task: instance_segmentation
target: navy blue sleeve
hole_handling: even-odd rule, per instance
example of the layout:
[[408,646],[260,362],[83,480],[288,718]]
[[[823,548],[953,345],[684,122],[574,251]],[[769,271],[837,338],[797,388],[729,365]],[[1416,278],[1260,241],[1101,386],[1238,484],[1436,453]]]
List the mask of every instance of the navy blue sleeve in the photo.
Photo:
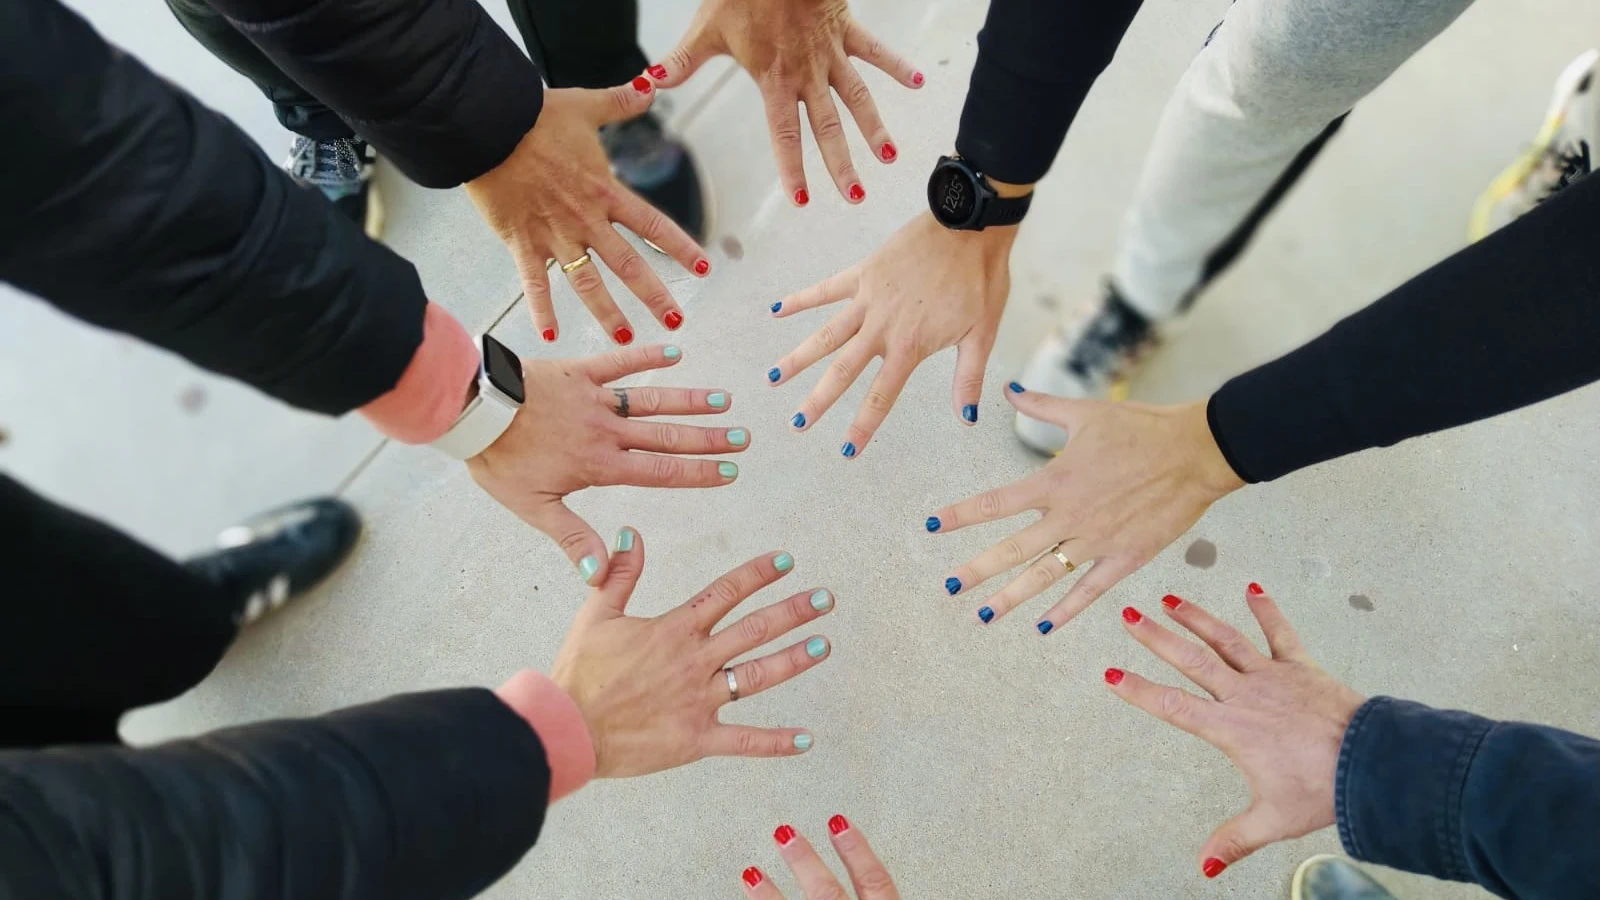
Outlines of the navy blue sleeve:
[[1518,722],[1502,722],[1387,697],[1375,697],[1360,707],[1345,732],[1336,771],[1335,803],[1338,828],[1344,848],[1354,858],[1448,880],[1473,882],[1498,895],[1517,900],[1594,900],[1600,893],[1600,742],[1564,730]]

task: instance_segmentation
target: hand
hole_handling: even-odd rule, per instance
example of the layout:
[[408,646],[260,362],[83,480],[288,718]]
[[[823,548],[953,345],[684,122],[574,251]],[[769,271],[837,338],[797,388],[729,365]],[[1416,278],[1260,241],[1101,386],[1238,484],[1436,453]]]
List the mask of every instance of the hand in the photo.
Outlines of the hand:
[[[654,618],[634,618],[624,614],[645,563],[643,539],[626,527],[619,534],[611,574],[582,604],[552,666],[551,677],[581,709],[596,747],[598,777],[628,777],[665,770],[711,756],[773,757],[798,755],[811,747],[811,735],[803,730],[724,724],[718,721],[718,709],[731,701],[724,670],[731,660],[830,612],[834,597],[823,588],[802,592],[756,611],[715,633],[711,630],[743,600],[786,575],[794,565],[789,553],[770,553],[748,561],[678,607]],[[826,638],[816,636],[732,667],[742,699],[792,679],[824,661],[832,650]]]
[[[862,834],[841,814],[829,818],[828,825],[834,848],[843,862],[852,882],[858,900],[899,900],[900,896],[891,877]],[[799,882],[806,900],[848,900],[849,896],[806,838],[787,825],[780,825],[773,836],[785,861]],[[748,900],[783,900],[783,895],[759,868],[753,866],[743,870],[742,877]]]
[[731,408],[731,395],[725,391],[675,388],[607,388],[602,385],[624,376],[675,365],[682,354],[675,348],[657,345],[623,350],[575,360],[523,359],[526,401],[502,437],[466,464],[474,480],[496,500],[559,544],[590,586],[604,582],[608,562],[604,542],[592,528],[564,504],[565,496],[590,486],[624,484],[651,487],[719,487],[732,483],[739,473],[735,463],[692,459],[667,454],[714,454],[743,452],[749,445],[749,432],[742,428],[724,429],[639,421],[632,417],[721,414]]
[[[592,250],[667,328],[676,330],[684,316],[659,278],[612,224],[620,224],[661,248],[686,269],[702,277],[710,271],[704,252],[686,232],[616,179],[597,135],[602,124],[630,119],[647,111],[654,96],[648,80],[641,77],[630,84],[603,90],[551,89],[544,92],[543,108],[535,124],[503,163],[465,185],[469,196],[510,251],[517,266],[537,333],[548,343],[556,340],[560,328],[554,313],[546,268],[549,258],[566,265]],[[634,329],[608,293],[593,261],[573,269],[566,277],[587,308],[617,344],[632,342]]]
[[1212,651],[1179,637],[1131,607],[1123,611],[1124,626],[1134,638],[1211,695],[1208,700],[1178,688],[1161,686],[1117,668],[1106,669],[1105,678],[1115,694],[1150,714],[1204,740],[1220,750],[1244,773],[1252,798],[1245,810],[1219,826],[1202,845],[1199,856],[1202,872],[1209,878],[1256,850],[1280,840],[1302,836],[1335,822],[1334,783],[1339,749],[1348,724],[1365,699],[1318,668],[1273,600],[1253,583],[1246,590],[1246,602],[1265,635],[1271,656],[1263,656],[1245,636],[1199,607],[1169,594],[1162,602],[1169,616],[1202,640]]
[[728,53],[753,77],[762,94],[774,152],[785,193],[799,207],[809,202],[801,156],[801,131],[796,104],[805,104],[813,135],[840,194],[853,204],[863,201],[865,194],[850,158],[841,120],[829,94],[830,87],[843,101],[881,162],[894,163],[898,153],[868,90],[848,57],[857,57],[887,73],[908,88],[921,88],[925,77],[860,26],[850,14],[845,0],[776,0],[755,4],[740,0],[703,0],[685,37],[663,62],[646,70],[662,89],[682,85],[706,60]]
[[873,254],[860,263],[774,305],[771,312],[780,318],[852,297],[848,305],[766,373],[771,384],[782,384],[835,350],[839,351],[790,422],[798,430],[807,430],[837,401],[876,356],[884,359],[853,422],[846,431],[841,453],[849,459],[863,452],[918,364],[935,352],[954,345],[958,350],[952,410],[964,423],[975,424],[985,368],[1009,291],[1008,257],[1017,230],[1015,226],[974,232],[951,232],[925,211],[903,227]]
[[1211,435],[1203,401],[1176,407],[1060,398],[1025,390],[1013,382],[1006,390],[1007,399],[1023,414],[1060,425],[1070,435],[1064,450],[1036,474],[940,509],[927,519],[927,531],[943,533],[1037,509],[1044,516],[954,570],[943,582],[948,594],[959,594],[1032,559],[1032,563],[977,611],[985,624],[1060,581],[1068,571],[1050,551],[1055,546],[1074,565],[1094,564],[1035,626],[1045,634],[1069,620],[1187,530],[1216,500],[1243,485],[1224,458]]

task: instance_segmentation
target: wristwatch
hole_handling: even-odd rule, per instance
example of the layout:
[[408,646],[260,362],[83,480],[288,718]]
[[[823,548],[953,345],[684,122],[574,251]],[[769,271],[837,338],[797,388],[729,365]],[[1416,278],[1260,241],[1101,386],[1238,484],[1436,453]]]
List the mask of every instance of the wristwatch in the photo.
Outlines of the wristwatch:
[[476,379],[469,387],[475,393],[447,432],[432,442],[432,446],[453,457],[465,460],[477,455],[494,443],[510,426],[513,418],[524,402],[525,396],[522,367],[518,356],[502,343],[485,333],[479,337],[480,364]]
[[1014,198],[1000,198],[985,176],[960,156],[943,156],[939,160],[928,182],[928,201],[933,215],[945,227],[956,230],[981,230],[990,226],[1015,225],[1023,219],[1031,203],[1032,193]]

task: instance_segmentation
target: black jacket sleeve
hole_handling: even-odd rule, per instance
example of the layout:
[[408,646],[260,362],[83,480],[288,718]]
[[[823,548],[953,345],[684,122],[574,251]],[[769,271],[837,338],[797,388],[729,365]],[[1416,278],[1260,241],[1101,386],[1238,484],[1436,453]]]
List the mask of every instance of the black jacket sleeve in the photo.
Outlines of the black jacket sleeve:
[[474,896],[506,873],[536,841],[543,821],[550,777],[542,745],[529,725],[486,689],[465,689],[399,696],[314,719],[255,724],[145,749],[64,749],[0,754],[0,897],[72,900],[214,900],[220,898],[303,900],[449,900]]
[[1600,742],[1564,730],[1518,722],[1497,722],[1463,712],[1438,710],[1406,701],[1377,696],[1357,711],[1343,738],[1336,774],[1336,817],[1343,847],[1354,858],[1450,880],[1473,882],[1502,897],[1523,900],[1589,900],[1600,896],[1600,869],[1594,862],[1600,843]]
[[481,175],[504,160],[535,123],[543,104],[539,71],[475,0],[211,0],[211,6],[225,16],[298,84],[334,110],[418,184],[446,189]]
[[1577,182],[1520,219],[1439,263],[1290,354],[1230,380],[1211,397],[1208,410],[1212,434],[1238,476],[1249,482],[1269,480],[1328,459],[1498,415],[1600,380],[1600,176]]
[[979,50],[961,117],[956,150],[982,172],[1002,182],[1025,184],[1036,182],[1048,171],[1078,110],[1097,77],[1108,64],[1143,0],[1097,0],[1093,3],[1070,0],[991,0],[985,24],[978,37]]
[[0,145],[0,277],[89,322],[134,335],[180,354],[198,365],[239,379],[296,406],[327,413],[344,413],[392,389],[420,343],[426,298],[412,265],[366,237],[317,193],[296,186],[237,128],[102,40],[86,22],[54,0],[8,0],[0,4],[0,114],[8,135]]

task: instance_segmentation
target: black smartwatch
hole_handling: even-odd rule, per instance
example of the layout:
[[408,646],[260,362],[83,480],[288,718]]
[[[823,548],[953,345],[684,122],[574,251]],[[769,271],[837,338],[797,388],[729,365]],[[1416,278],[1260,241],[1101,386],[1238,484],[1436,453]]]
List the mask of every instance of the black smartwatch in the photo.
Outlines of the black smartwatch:
[[939,160],[928,182],[928,197],[930,209],[937,220],[947,228],[958,230],[981,230],[990,226],[1015,225],[1023,219],[1031,203],[1032,192],[1020,197],[1000,198],[985,176],[960,156],[943,156]]

